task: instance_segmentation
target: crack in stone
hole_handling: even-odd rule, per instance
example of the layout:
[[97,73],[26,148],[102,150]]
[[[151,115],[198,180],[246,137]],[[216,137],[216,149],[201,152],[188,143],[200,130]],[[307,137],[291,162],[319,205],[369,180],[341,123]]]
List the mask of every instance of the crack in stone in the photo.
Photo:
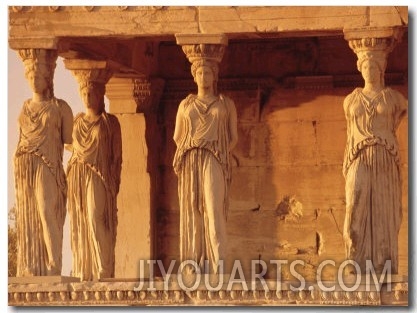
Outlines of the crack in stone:
[[343,234],[341,230],[340,229],[334,214],[333,212],[333,208],[331,206],[328,211],[329,211],[332,216],[338,231],[343,238]]
[[201,29],[200,14],[200,8],[198,7],[194,7],[195,11],[195,16],[194,18],[197,23],[198,31],[198,33],[201,33]]
[[400,18],[402,25],[407,25],[406,21],[404,20],[398,7],[399,6],[394,6],[394,7],[398,14]]
[[233,7],[234,12],[235,10],[236,15],[239,20],[240,21],[245,24],[248,25],[256,31],[254,32],[260,32],[257,26],[252,24],[247,21],[244,21],[241,16],[238,10],[240,9],[237,7]]

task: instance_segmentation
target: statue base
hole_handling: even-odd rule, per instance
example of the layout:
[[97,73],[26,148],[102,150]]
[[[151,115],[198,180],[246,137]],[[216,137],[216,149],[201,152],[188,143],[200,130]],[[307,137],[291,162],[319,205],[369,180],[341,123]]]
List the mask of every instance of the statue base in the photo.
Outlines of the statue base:
[[[125,279],[120,278],[94,282],[75,282],[72,277],[40,277],[38,282],[30,282],[30,278],[16,278],[9,279],[8,290],[8,302],[10,306],[140,306],[265,306],[378,306],[385,305],[408,306],[408,277],[393,275],[388,279],[376,284],[371,278],[370,285],[362,276],[355,281],[342,283],[334,281],[311,282],[263,280],[247,281],[236,279],[230,280],[228,275],[217,277],[202,275],[197,283],[192,277],[184,277],[180,278],[173,275],[168,279],[159,276],[152,280],[139,278]],[[67,279],[72,280],[63,282]]]

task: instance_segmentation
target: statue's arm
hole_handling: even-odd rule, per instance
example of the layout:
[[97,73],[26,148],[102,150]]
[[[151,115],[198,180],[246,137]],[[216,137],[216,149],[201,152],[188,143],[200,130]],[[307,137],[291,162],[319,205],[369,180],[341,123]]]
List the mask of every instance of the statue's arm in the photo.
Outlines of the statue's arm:
[[229,126],[229,133],[230,137],[229,150],[230,151],[235,147],[238,141],[237,121],[237,114],[235,105],[233,101],[229,99]]
[[72,111],[68,104],[64,101],[62,100],[58,100],[61,101],[62,119],[62,128],[61,132],[62,142],[65,144],[70,144],[72,143],[72,139],[73,123],[74,119]]
[[397,129],[402,119],[407,115],[408,109],[408,101],[400,92],[396,92],[397,96],[396,98],[397,106],[395,122],[395,129]]
[[112,173],[114,177],[116,186],[116,193],[118,193],[120,184],[121,176],[122,154],[122,140],[120,123],[115,116],[112,116],[112,161],[113,159],[112,166],[113,166]]
[[184,108],[186,100],[185,98],[180,104],[178,109],[176,117],[175,128],[173,138],[177,146],[179,145],[180,141],[181,138],[184,132],[184,119],[183,121]]
[[344,156],[343,169],[342,173],[345,178],[347,174],[348,164],[348,157],[349,153],[350,141],[351,133],[350,135],[351,129],[349,113],[349,104],[351,100],[351,96],[349,94],[344,100],[343,107],[347,124],[347,133],[345,151]]

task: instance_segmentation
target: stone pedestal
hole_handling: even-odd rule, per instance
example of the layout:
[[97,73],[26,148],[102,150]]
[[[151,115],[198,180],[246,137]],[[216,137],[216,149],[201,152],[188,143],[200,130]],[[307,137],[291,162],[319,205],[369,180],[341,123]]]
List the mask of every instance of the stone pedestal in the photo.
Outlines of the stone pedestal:
[[[106,306],[110,305],[125,306],[170,306],[174,305],[187,306],[201,305],[208,306],[254,306],[298,306],[302,305],[313,306],[321,305],[338,306],[353,306],[408,305],[408,281],[393,282],[389,288],[387,283],[383,283],[379,290],[372,286],[368,288],[360,283],[357,288],[350,290],[344,290],[337,281],[321,282],[327,286],[334,286],[333,290],[324,291],[317,282],[305,282],[304,286],[299,288],[300,281],[282,281],[266,280],[263,286],[258,279],[253,285],[251,281],[230,280],[230,276],[225,276],[223,285],[215,290],[207,285],[205,281],[212,281],[212,277],[201,276],[199,283],[188,289],[184,288],[178,276],[172,275],[167,283],[162,277],[156,277],[152,280],[146,279],[120,279],[102,282],[68,282],[44,284],[8,284],[8,304],[14,306],[34,306],[57,305],[63,306],[84,305]],[[212,286],[217,287],[213,282]]]

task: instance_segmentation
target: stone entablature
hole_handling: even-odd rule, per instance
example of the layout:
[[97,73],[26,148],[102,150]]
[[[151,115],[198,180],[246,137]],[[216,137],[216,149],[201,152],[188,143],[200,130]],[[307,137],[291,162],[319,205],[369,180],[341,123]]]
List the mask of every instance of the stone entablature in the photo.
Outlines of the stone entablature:
[[282,6],[260,7],[235,7],[225,6],[221,7],[199,6],[187,7],[181,6],[50,6],[10,6],[9,11],[9,36],[10,40],[26,38],[41,38],[45,36],[66,37],[78,36],[83,37],[112,36],[128,37],[135,36],[157,36],[162,38],[167,35],[171,36],[177,33],[227,33],[230,38],[236,37],[247,38],[244,33],[256,33],[259,39],[271,33],[277,33],[277,37],[286,36],[294,36],[295,32],[308,32],[317,35],[325,35],[331,33],[341,33],[344,28],[372,26],[378,27],[391,26],[408,26],[408,7],[378,6],[373,7],[363,6],[338,6],[290,7]]

